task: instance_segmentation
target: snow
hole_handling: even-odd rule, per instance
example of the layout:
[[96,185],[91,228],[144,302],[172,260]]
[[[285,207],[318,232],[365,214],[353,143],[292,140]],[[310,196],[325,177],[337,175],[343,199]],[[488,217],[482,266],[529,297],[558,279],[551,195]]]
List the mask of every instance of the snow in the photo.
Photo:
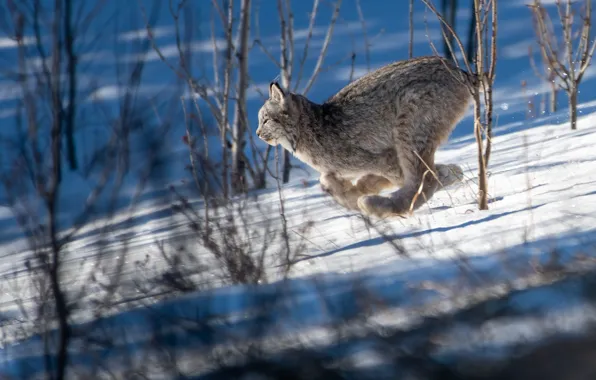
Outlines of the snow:
[[[528,94],[539,94],[549,90],[535,78],[527,62],[527,46],[532,38],[522,1],[503,1],[499,61],[495,98],[497,122],[489,171],[490,210],[480,212],[476,206],[477,157],[470,115],[464,119],[437,155],[437,162],[460,164],[465,170],[465,181],[436,193],[432,200],[408,219],[378,220],[368,225],[360,215],[341,208],[319,189],[316,172],[295,170],[293,180],[282,188],[289,237],[305,247],[285,286],[284,300],[270,310],[275,328],[263,336],[275,340],[288,336],[309,337],[325,346],[331,339],[327,326],[356,312],[357,289],[352,285],[358,279],[372,296],[388,307],[371,317],[385,326],[400,327],[413,326],[426,315],[458,310],[473,302],[516,290],[509,302],[520,312],[519,318],[497,319],[478,326],[455,326],[444,339],[447,355],[457,352],[480,355],[498,355],[521,341],[541,339],[551,329],[576,332],[594,320],[594,308],[585,302],[577,282],[571,281],[550,285],[537,269],[556,265],[581,273],[592,269],[596,243],[596,115],[595,66],[590,67],[582,87],[578,130],[570,131],[566,109],[526,120],[527,98],[521,89],[520,80],[528,80]],[[125,283],[139,274],[138,263],[149,257],[154,271],[166,267],[155,243],[160,240],[173,247],[181,243],[192,244],[184,218],[173,212],[162,188],[156,186],[132,207],[127,206],[135,188],[126,186],[121,205],[112,217],[100,214],[78,231],[68,249],[64,270],[69,273],[68,280],[75,288],[88,280],[90,272],[105,281],[116,273],[118,259],[125,261],[122,278]],[[272,261],[267,274],[270,284],[255,286],[225,286],[144,307],[115,313],[98,322],[83,308],[74,311],[75,330],[92,328],[95,323],[103,324],[118,341],[113,351],[96,350],[113,362],[128,347],[139,351],[147,342],[154,311],[170,317],[215,317],[212,347],[230,342],[264,338],[252,335],[249,324],[259,319],[259,307],[275,292],[282,277],[280,268]],[[0,309],[6,332],[24,315],[14,299],[23,297],[25,310],[32,307],[33,290],[28,287],[25,265],[30,253],[9,208],[0,204]],[[371,36],[381,28],[388,28],[372,42],[373,68],[404,55],[407,21],[394,29],[396,10],[382,12],[370,5],[375,18],[367,21]],[[20,340],[7,336],[0,350],[0,374],[16,375],[25,362],[33,372],[42,367],[42,347],[38,336]],[[251,202],[245,212],[252,231],[280,225],[278,192],[273,188],[258,193],[258,208]],[[344,65],[322,79],[313,90],[313,97],[321,99],[344,85],[352,69]],[[75,202],[88,193],[89,183],[72,176],[64,196]],[[347,21],[336,32],[338,40],[348,41],[360,32],[360,22]],[[115,81],[108,81],[97,88],[95,95],[109,101],[121,96]],[[168,55],[172,30],[166,25],[155,30]],[[356,352],[363,366],[377,366],[380,359],[364,350]],[[143,40],[143,29],[134,29],[119,35],[120,41]],[[179,350],[197,349],[203,343],[171,333],[181,340]],[[164,143],[177,159],[186,160],[184,153],[168,135]],[[206,251],[197,249],[196,257],[212,265],[213,283],[217,284],[217,269]],[[426,27],[416,30],[417,50],[428,44]],[[253,78],[261,87],[267,84],[272,71],[262,70]],[[428,29],[436,42],[437,22],[427,13]],[[193,46],[198,53],[207,53],[211,42],[197,41]],[[164,83],[147,83],[141,88],[148,94],[162,88]],[[353,70],[357,77],[368,70],[361,60]],[[13,49],[12,41],[0,38],[0,50]],[[251,92],[252,114],[260,101],[257,92]],[[325,33],[324,22],[314,33],[319,44]],[[13,110],[0,107],[0,119],[10,118]],[[262,235],[254,239],[254,250],[267,243]],[[322,296],[332,305],[340,305],[341,313],[323,305]],[[335,43],[330,55],[341,53],[341,43]],[[101,260],[108,262],[100,273],[94,264]],[[15,93],[0,92],[0,100],[10,99]],[[204,206],[199,198],[189,199],[199,209]],[[276,44],[274,29],[265,41]],[[149,59],[154,70],[159,64],[150,53]],[[80,354],[76,363],[83,363],[90,357]],[[97,284],[90,284],[92,292],[102,293]],[[173,170],[168,179],[181,175],[180,170]],[[458,12],[458,20],[466,21],[466,15]],[[65,220],[77,211],[66,210]],[[408,256],[395,251],[398,244]],[[280,242],[273,241],[272,253]],[[104,231],[107,222],[112,228]],[[561,93],[559,103],[565,103]]]
[[[338,302],[345,302],[353,292],[349,279],[364,278],[368,290],[394,307],[389,315],[393,325],[412,324],[409,310],[440,307],[442,301],[448,309],[453,306],[455,296],[464,297],[483,289],[535,274],[532,258],[546,264],[551,252],[558,251],[562,265],[576,262],[578,254],[590,254],[596,244],[594,217],[596,213],[596,157],[592,152],[596,142],[596,112],[580,119],[577,131],[571,131],[566,124],[545,124],[515,132],[515,125],[500,127],[496,132],[489,185],[492,200],[489,211],[477,211],[475,204],[475,149],[468,136],[452,140],[438,153],[438,162],[463,164],[468,179],[462,184],[438,192],[428,205],[410,218],[373,223],[387,236],[402,244],[410,258],[400,257],[375,228],[368,228],[358,215],[343,210],[322,193],[314,180],[305,187],[298,178],[283,190],[289,233],[298,232],[305,223],[312,222],[317,227],[308,237],[306,256],[295,267],[290,287],[298,294],[289,297],[296,317],[289,319],[285,316],[277,325],[280,332],[288,329],[307,332],[338,317],[329,315],[318,307],[319,290],[307,281],[308,276],[320,275],[325,293]],[[134,213],[135,223],[117,229],[117,234],[129,236],[127,262],[139,260],[146,255],[157,257],[153,239],[166,238],[183,230],[170,215],[167,206],[157,207],[142,206]],[[590,316],[582,302],[569,296],[573,291],[558,296],[544,289],[517,302],[527,308],[540,306],[560,319],[559,325],[577,328],[589,322]],[[490,343],[485,330],[498,330],[490,336],[505,336],[498,343],[508,344],[539,335],[536,324],[522,320],[506,323],[501,321],[485,327],[482,335],[474,333],[465,350]],[[256,304],[238,300],[260,290],[234,287],[222,289],[213,295],[224,308],[213,312],[217,314],[243,316]],[[68,265],[77,266],[76,262],[97,252],[97,236],[91,226],[83,230],[70,248],[78,257]],[[202,295],[197,294],[158,307],[178,315],[200,309]],[[136,326],[127,339],[143,341],[142,309],[113,317],[120,324]],[[259,195],[259,207],[275,212],[278,200],[276,192]],[[10,304],[12,294],[4,294],[1,300],[3,313],[14,315],[18,312]],[[116,253],[123,243],[114,235],[102,248]],[[1,272],[14,270],[18,254],[2,262]],[[469,276],[463,276],[456,259],[465,254]],[[229,320],[241,329],[243,318]],[[126,218],[120,215],[112,223],[122,223]],[[266,222],[252,219],[255,226]],[[251,216],[263,215],[252,209]],[[4,210],[2,218],[10,217]],[[22,352],[18,345],[14,352]],[[81,323],[89,318],[80,317]]]

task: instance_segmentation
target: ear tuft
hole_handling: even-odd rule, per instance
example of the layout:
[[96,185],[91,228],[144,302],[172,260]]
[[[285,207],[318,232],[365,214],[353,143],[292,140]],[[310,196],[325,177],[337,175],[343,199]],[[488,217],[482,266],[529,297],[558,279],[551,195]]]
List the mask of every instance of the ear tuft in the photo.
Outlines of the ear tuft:
[[284,101],[285,95],[285,94],[283,90],[280,86],[278,82],[272,82],[270,83],[269,92],[269,98],[274,101],[281,103]]

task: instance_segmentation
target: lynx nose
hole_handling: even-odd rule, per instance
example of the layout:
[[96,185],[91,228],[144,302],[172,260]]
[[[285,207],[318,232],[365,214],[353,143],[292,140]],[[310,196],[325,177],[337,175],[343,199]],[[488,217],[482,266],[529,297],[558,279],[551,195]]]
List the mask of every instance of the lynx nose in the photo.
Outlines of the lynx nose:
[[260,138],[261,136],[261,130],[259,127],[256,131],[257,136]]

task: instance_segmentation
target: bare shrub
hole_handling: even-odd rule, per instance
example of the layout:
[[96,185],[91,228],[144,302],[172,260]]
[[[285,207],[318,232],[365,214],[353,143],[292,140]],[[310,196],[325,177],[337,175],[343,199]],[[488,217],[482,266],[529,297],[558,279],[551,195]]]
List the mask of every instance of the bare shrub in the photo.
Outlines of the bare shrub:
[[[543,72],[538,68],[534,60],[532,47],[530,46],[528,52],[530,63],[535,74],[538,77],[548,84],[550,88],[549,97],[550,95],[549,108],[550,113],[556,112],[557,108],[557,93],[559,88],[556,82],[557,76],[556,72],[552,70],[548,63],[548,58],[543,56],[542,57],[542,64]],[[546,100],[544,95],[541,101],[541,112],[546,111]],[[549,38],[554,38],[554,34],[550,34],[549,30]],[[544,50],[541,50],[541,54],[545,52]],[[536,29],[536,23],[534,23],[535,27]]]
[[[2,14],[8,16],[2,26],[5,34],[16,42],[16,54],[11,71],[3,71],[3,76],[14,83],[14,88],[20,95],[16,103],[14,130],[4,136],[0,150],[2,169],[0,176],[2,192],[24,238],[27,251],[13,254],[22,261],[24,268],[17,268],[15,278],[9,280],[18,285],[20,291],[15,297],[21,319],[18,336],[21,340],[36,334],[42,338],[45,372],[49,378],[60,380],[69,377],[70,353],[75,333],[71,325],[87,313],[99,318],[109,306],[111,298],[119,286],[127,252],[125,238],[121,242],[124,247],[118,256],[105,252],[100,248],[93,258],[82,258],[74,247],[84,231],[95,230],[89,224],[97,215],[109,220],[119,207],[121,190],[125,187],[125,177],[133,171],[130,163],[140,151],[128,144],[133,138],[142,140],[143,127],[151,128],[159,134],[168,130],[167,115],[161,115],[158,122],[150,104],[138,104],[148,99],[138,96],[148,44],[140,44],[131,48],[141,57],[130,65],[129,70],[117,70],[121,94],[111,109],[102,101],[94,72],[85,72],[84,57],[89,54],[98,36],[91,33],[91,26],[99,25],[105,2],[99,2],[89,7],[82,7],[69,0],[53,2],[50,6],[35,0],[27,2],[6,2],[2,7]],[[139,148],[145,159],[137,172],[140,179],[129,204],[131,211],[153,175],[161,149],[149,140]],[[89,115],[97,129],[95,149],[76,149],[82,135],[89,133]],[[112,271],[110,277],[100,286],[96,280],[106,262]],[[96,223],[99,238],[113,233],[110,228]],[[80,186],[77,194],[69,199],[66,194],[74,192],[72,181]],[[151,8],[150,17],[155,18],[157,8]],[[101,291],[90,291],[95,286]]]
[[537,42],[542,60],[548,74],[540,76],[551,84],[551,111],[553,111],[556,93],[555,86],[566,92],[568,97],[570,122],[572,131],[577,129],[577,107],[579,86],[590,63],[596,46],[596,42],[591,34],[592,1],[574,2],[570,0],[556,0],[556,4],[562,36],[560,41],[550,16],[540,0],[534,0],[532,4],[528,5],[532,13]]
[[[432,11],[446,29],[442,34],[456,65],[460,66],[455,53],[455,48],[451,42],[453,37],[461,55],[465,69],[470,73],[476,76],[477,82],[469,87],[474,103],[474,132],[477,146],[478,168],[478,206],[480,210],[488,210],[488,192],[487,169],[492,147],[493,107],[493,100],[492,87],[494,83],[497,58],[496,53],[497,19],[497,0],[474,0],[474,14],[476,37],[476,53],[472,62],[467,58],[464,47],[460,38],[450,24],[437,10],[431,0],[422,0],[427,7]],[[431,41],[431,45],[436,55],[438,53]],[[459,77],[463,73],[453,73]]]

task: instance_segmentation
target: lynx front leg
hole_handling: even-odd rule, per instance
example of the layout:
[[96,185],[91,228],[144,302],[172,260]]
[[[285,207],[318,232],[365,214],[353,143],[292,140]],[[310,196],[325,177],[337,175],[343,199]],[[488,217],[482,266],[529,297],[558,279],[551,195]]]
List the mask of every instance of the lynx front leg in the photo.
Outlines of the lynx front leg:
[[334,173],[325,173],[320,178],[321,189],[329,194],[341,205],[351,210],[359,210],[357,203],[358,198],[362,195],[357,188],[349,180],[339,177]]
[[359,210],[358,204],[358,200],[362,195],[373,194],[377,194],[384,189],[394,185],[389,180],[383,177],[371,174],[363,176],[353,185],[351,181],[340,177],[333,173],[326,173],[321,176],[320,181],[322,189],[331,195],[338,203],[347,208],[353,210]]
[[395,186],[391,181],[384,177],[372,174],[368,174],[358,179],[356,183],[356,187],[360,192],[361,195],[373,194],[377,194],[385,189],[390,188]]

